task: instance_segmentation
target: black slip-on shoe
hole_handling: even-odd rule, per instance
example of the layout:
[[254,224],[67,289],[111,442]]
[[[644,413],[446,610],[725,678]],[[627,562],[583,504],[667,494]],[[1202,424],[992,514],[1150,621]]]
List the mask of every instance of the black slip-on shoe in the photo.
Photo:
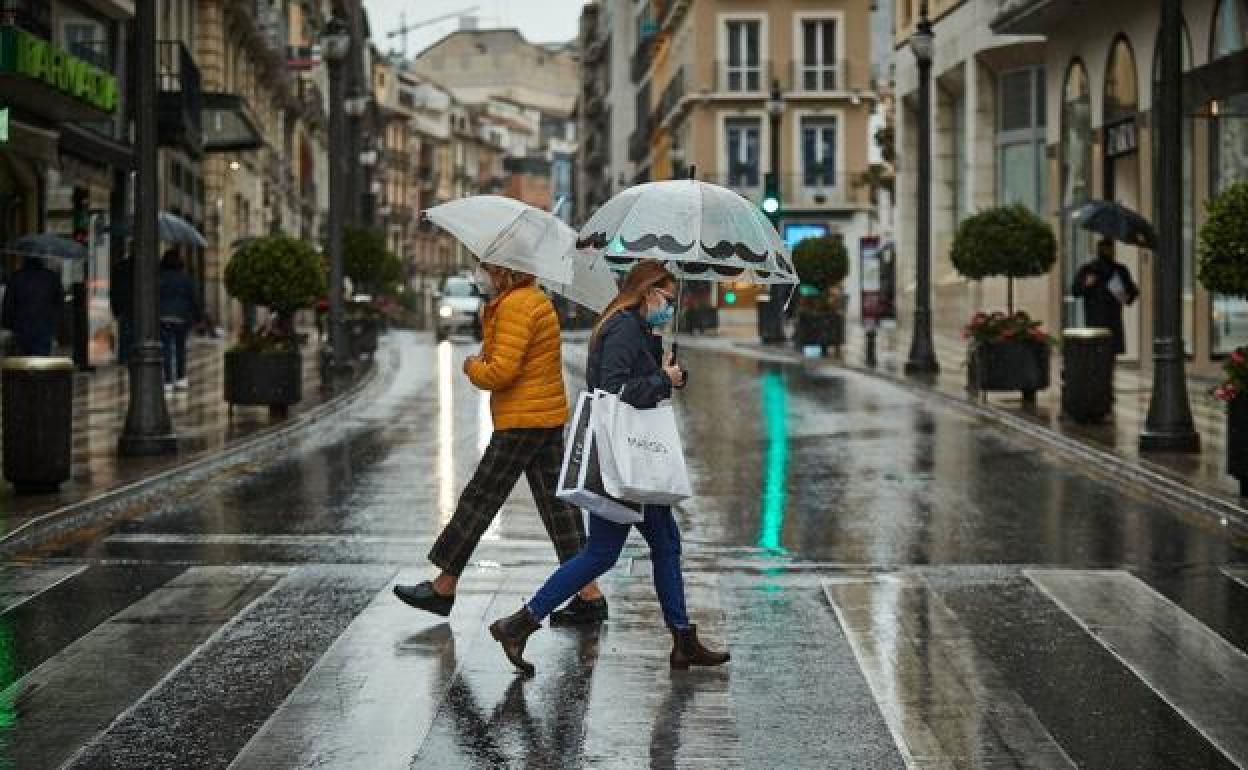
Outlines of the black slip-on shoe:
[[574,596],[564,607],[551,613],[550,618],[550,625],[555,626],[591,625],[605,621],[608,617],[608,606],[604,596],[593,600],[585,600],[578,596]]
[[396,584],[393,589],[394,594],[407,605],[445,617],[449,616],[452,610],[454,602],[454,595],[447,596],[436,593],[430,580],[411,586]]

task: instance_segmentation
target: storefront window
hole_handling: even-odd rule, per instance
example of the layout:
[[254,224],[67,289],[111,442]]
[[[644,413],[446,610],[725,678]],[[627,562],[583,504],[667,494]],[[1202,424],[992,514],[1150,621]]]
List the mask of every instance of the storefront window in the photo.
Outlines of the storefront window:
[[1006,72],[1000,78],[998,84],[999,105],[997,126],[998,202],[1002,204],[1020,203],[1043,217],[1046,186],[1044,139],[1044,70],[1036,67]]
[[1063,92],[1061,143],[1061,161],[1063,252],[1062,284],[1064,288],[1063,322],[1066,327],[1083,325],[1082,304],[1070,293],[1072,279],[1079,267],[1090,258],[1092,237],[1088,231],[1076,226],[1072,219],[1073,211],[1091,198],[1091,104],[1088,78],[1086,70],[1080,61],[1073,61],[1069,68]]
[[[1213,136],[1213,177],[1214,193],[1220,192],[1236,182],[1248,179],[1248,92],[1241,92],[1218,102],[1212,122]],[[1248,341],[1248,300],[1214,294],[1212,298],[1211,341],[1213,355],[1224,355]],[[1221,0],[1215,12],[1211,60],[1238,54],[1248,48],[1248,0]]]

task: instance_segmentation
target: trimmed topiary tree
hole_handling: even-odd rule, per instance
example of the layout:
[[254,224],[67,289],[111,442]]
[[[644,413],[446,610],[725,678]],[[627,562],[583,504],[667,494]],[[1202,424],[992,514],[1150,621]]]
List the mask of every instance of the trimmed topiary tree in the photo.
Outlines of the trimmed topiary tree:
[[1056,261],[1057,251],[1056,239],[1050,225],[1020,203],[984,210],[964,221],[958,228],[951,251],[951,260],[956,270],[965,277],[976,281],[993,276],[1005,276],[1008,280],[1008,311],[1013,314],[1013,279],[1047,274]]
[[266,329],[241,341],[243,347],[266,349],[281,347],[293,347],[293,316],[296,311],[309,306],[328,289],[320,256],[312,246],[301,240],[285,236],[272,236],[249,240],[232,256],[225,270],[224,280],[227,293],[245,304],[267,307],[275,317]]
[[849,266],[847,250],[841,237],[829,235],[802,239],[793,250],[793,261],[801,283],[825,291],[838,285],[847,277]]
[[831,295],[847,276],[849,267],[848,252],[839,234],[802,239],[793,250],[793,260],[800,282],[799,289],[796,342],[799,348],[816,345],[826,350],[827,346],[841,347],[844,335],[844,320],[839,305],[833,305]]
[[1198,255],[1199,280],[1210,292],[1248,299],[1248,182],[1241,182],[1232,185],[1209,201],[1206,206],[1207,217],[1200,231]]
[[402,279],[402,266],[399,258],[387,249],[383,233],[376,229],[348,226],[343,231],[343,245],[344,271],[356,287],[374,295],[394,293],[395,285]]

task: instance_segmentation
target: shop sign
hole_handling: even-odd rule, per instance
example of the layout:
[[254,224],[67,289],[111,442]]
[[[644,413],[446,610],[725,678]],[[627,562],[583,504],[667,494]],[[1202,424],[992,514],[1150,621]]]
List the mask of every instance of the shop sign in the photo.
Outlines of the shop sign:
[[1104,126],[1105,138],[1105,152],[1107,157],[1114,158],[1134,153],[1137,149],[1137,138],[1136,123],[1134,118],[1129,118]]
[[105,112],[114,112],[118,104],[118,85],[116,77],[40,38],[24,30],[12,26],[0,28],[0,73],[6,73],[41,81],[50,87]]

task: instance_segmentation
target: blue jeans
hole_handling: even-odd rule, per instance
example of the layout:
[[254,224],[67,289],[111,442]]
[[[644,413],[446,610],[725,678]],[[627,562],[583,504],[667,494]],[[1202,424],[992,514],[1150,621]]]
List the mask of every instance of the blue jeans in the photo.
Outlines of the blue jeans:
[[580,553],[559,567],[525,606],[540,621],[585,586],[609,570],[617,561],[632,526],[636,526],[650,547],[655,587],[667,627],[680,630],[689,628],[680,562],[681,550],[680,533],[669,506],[649,505],[644,507],[644,520],[636,525],[619,524],[596,516],[590,516],[588,541]]
[[187,339],[190,325],[187,323],[162,321],[160,325],[160,338],[162,349],[164,380],[165,384],[173,384],[176,379],[180,380],[186,378],[186,351]]

